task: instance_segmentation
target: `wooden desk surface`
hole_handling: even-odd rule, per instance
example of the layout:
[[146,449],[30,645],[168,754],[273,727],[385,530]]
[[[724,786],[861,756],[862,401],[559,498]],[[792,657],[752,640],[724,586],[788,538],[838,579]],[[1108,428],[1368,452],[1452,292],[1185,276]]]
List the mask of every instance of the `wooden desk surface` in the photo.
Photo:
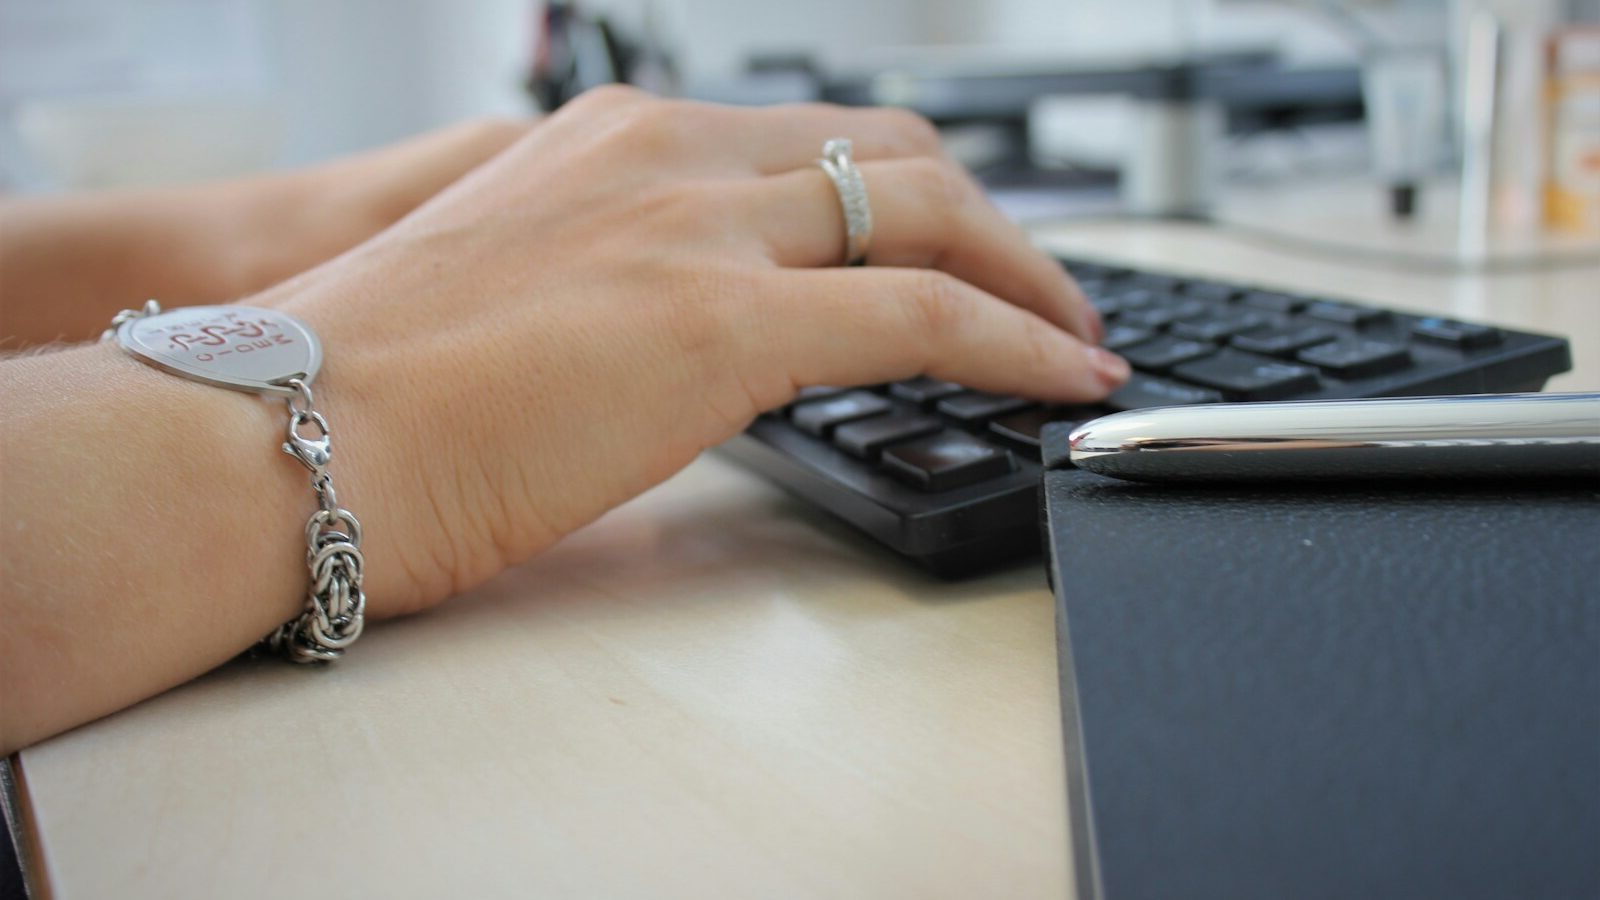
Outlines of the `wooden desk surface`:
[[[431,614],[373,628],[346,664],[310,672],[268,661],[235,663],[178,690],[25,751],[21,765],[54,897],[282,897],[309,890],[343,896],[692,897],[1064,897],[1070,893],[1051,595],[1034,565],[955,585],[937,582],[873,547],[839,525],[713,455],[529,564]],[[1180,225],[1095,223],[1052,229],[1045,242],[1061,250],[1307,289],[1572,335],[1578,367],[1550,388],[1600,390],[1600,267],[1459,278],[1359,267],[1273,250],[1221,233]]]

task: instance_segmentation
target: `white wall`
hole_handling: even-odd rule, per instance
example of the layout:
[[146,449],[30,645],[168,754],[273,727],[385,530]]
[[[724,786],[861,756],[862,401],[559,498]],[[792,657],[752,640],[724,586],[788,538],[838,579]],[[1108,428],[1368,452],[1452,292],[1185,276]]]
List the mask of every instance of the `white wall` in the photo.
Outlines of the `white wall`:
[[[516,113],[528,107],[520,86],[534,38],[534,0],[0,0],[0,178],[25,187],[50,181],[16,136],[15,114],[23,104],[62,95],[98,93],[128,96],[239,98],[240,105],[262,101],[278,116],[276,139],[267,158],[280,165],[297,164],[381,143],[467,116]],[[714,80],[735,74],[750,51],[800,50],[839,66],[872,59],[875,48],[944,44],[1044,51],[1062,57],[1172,51],[1204,45],[1261,42],[1290,46],[1302,57],[1351,57],[1351,44],[1300,3],[1256,0],[654,0],[662,33],[676,48],[689,77]],[[638,28],[647,0],[579,0],[585,11],[604,10],[625,27]],[[1362,6],[1395,20],[1443,4],[1426,0],[1360,0]]]
[[282,161],[292,164],[385,142],[466,117],[523,114],[529,108],[520,88],[532,42],[531,4],[522,0],[476,0],[464,3],[443,0],[260,0],[268,22],[267,55],[272,62],[271,88],[285,111],[288,135]]
[[[532,42],[532,0],[139,0],[0,0],[0,179],[24,189],[60,181],[59,174],[20,133],[18,122],[43,109],[51,118],[82,117],[120,105],[144,112],[167,133],[204,134],[204,124],[184,120],[212,116],[220,105],[246,111],[258,142],[271,144],[264,160],[279,165],[294,165],[380,144],[469,116],[526,114],[530,106],[520,88]],[[148,149],[158,136],[146,135],[132,141]],[[240,166],[258,166],[261,156],[240,157]],[[151,162],[152,178],[166,179]],[[94,110],[79,110],[92,97]],[[117,113],[119,128],[130,117]]]

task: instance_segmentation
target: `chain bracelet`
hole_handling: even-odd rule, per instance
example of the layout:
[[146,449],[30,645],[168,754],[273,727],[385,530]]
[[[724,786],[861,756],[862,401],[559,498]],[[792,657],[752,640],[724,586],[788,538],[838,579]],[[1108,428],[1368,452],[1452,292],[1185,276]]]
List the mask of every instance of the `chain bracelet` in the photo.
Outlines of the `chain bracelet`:
[[[305,531],[310,582],[303,613],[280,626],[264,640],[269,648],[300,664],[336,660],[360,635],[364,625],[365,596],[363,586],[364,558],[361,551],[361,524],[351,512],[339,506],[328,467],[331,456],[331,434],[326,420],[315,408],[311,388],[299,378],[286,382],[296,393],[288,399],[289,419],[284,451],[298,460],[311,472],[311,486],[317,497],[319,509],[310,516]],[[316,435],[308,436],[301,431],[309,425],[315,427]]]
[[100,340],[105,343],[115,339],[118,329],[126,322],[137,319],[150,317],[161,313],[161,308],[158,301],[151,299],[145,302],[140,309],[123,309],[114,316],[110,327],[102,333]]
[[[307,467],[319,508],[309,517],[305,529],[309,583],[302,612],[267,635],[261,643],[296,663],[328,662],[339,658],[360,635],[364,627],[365,595],[363,588],[364,558],[361,549],[361,524],[350,511],[339,506],[328,467],[332,452],[330,429],[324,416],[315,408],[309,375],[259,382],[249,379],[228,380],[225,385],[261,393],[288,394],[287,438],[281,449]],[[150,299],[139,309],[125,309],[114,317],[111,328],[102,335],[103,342],[119,339],[119,331],[128,323],[163,315],[158,302]],[[272,344],[269,340],[243,347],[241,354]],[[256,309],[250,315],[285,318],[281,314]],[[316,339],[307,329],[304,335],[314,347]],[[315,372],[315,362],[303,371]],[[245,336],[259,338],[260,330]],[[221,333],[241,333],[222,328]],[[137,330],[144,322],[129,326]]]

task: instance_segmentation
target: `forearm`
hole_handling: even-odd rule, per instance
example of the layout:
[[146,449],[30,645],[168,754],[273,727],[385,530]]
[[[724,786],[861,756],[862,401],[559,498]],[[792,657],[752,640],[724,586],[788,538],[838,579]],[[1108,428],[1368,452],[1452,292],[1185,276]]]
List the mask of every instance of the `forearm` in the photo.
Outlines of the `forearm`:
[[496,154],[526,131],[527,123],[484,121],[466,123],[395,145],[307,169],[190,186],[0,201],[0,350],[56,341],[77,341],[95,336],[114,312],[155,296],[166,306],[228,302],[255,293],[339,255],[392,224],[468,170]]
[[253,250],[238,237],[247,229],[252,188],[247,182],[193,187],[15,199],[0,204],[0,336],[7,337],[7,348],[60,341],[81,341],[95,336],[116,311],[156,296],[169,306],[234,299],[230,292],[244,288]]
[[303,471],[276,448],[283,431],[282,406],[260,398],[185,381],[142,365],[111,346],[94,346],[0,363],[7,388],[0,404],[0,516],[5,525],[0,603],[0,750],[6,753],[76,724],[104,715],[194,677],[235,655],[298,611],[306,586],[302,526],[313,505]]

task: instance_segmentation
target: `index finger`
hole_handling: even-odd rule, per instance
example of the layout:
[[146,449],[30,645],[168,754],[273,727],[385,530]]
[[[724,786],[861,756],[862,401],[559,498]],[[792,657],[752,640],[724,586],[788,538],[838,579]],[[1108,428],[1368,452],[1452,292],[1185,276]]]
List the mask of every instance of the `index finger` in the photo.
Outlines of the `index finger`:
[[787,389],[814,384],[856,385],[888,382],[925,374],[981,390],[1059,402],[1083,402],[1101,399],[1128,379],[1128,363],[1104,349],[1085,342],[1040,317],[941,271],[879,268],[836,268],[776,271],[764,280],[762,314],[758,328],[744,332],[748,342],[738,364],[751,373],[781,372],[790,380]]
[[[1105,333],[1099,316],[1061,265],[1031,243],[1026,233],[988,201],[972,177],[954,163],[924,158],[864,162],[859,165],[872,213],[873,233],[868,265],[940,269],[1030,310],[1090,341],[1098,342]],[[796,268],[839,265],[845,248],[845,223],[836,189],[819,169],[814,168],[761,179],[748,189],[756,194],[747,227],[763,236],[777,264]],[[779,217],[769,214],[774,208],[788,211]]]

